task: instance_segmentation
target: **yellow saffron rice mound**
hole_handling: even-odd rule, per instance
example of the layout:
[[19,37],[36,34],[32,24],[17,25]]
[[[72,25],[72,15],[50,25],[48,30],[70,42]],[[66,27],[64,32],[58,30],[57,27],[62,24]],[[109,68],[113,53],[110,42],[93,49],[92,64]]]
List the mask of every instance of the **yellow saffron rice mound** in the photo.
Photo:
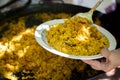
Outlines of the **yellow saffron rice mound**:
[[90,23],[87,19],[80,17],[74,17],[73,19],[69,19],[65,20],[66,21],[62,24],[59,24],[53,25],[49,28],[51,29],[47,31],[46,34],[49,45],[62,52],[69,54],[81,56],[90,56],[98,54],[102,48],[107,47],[109,47],[109,42],[107,38],[99,31],[98,31],[96,27]]

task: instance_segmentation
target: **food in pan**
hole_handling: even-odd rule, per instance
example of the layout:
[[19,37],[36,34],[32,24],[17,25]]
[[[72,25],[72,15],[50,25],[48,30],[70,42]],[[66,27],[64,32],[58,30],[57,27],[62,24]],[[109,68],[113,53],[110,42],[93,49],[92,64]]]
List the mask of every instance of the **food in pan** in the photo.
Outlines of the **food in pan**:
[[92,25],[86,18],[78,17],[73,17],[75,18],[64,20],[66,21],[62,24],[60,23],[50,26],[50,29],[46,31],[46,35],[48,42],[48,44],[59,51],[63,52],[67,54],[75,55],[80,56],[90,56],[99,54],[100,50],[105,47],[109,47],[109,42],[106,36],[105,36],[99,31],[98,30],[95,26],[96,25]]
[[[13,18],[11,21],[5,22],[4,26],[1,25],[0,28],[3,30],[0,30],[0,75],[12,80],[29,80],[27,79],[34,80],[68,80],[75,79],[79,72],[79,80],[83,80],[86,76],[87,78],[97,74],[99,72],[92,69],[84,63],[80,61],[61,57],[56,55],[52,54],[44,49],[40,46],[39,46],[34,37],[34,32],[37,26],[36,24],[40,24],[40,22],[42,22],[56,18],[60,18],[62,15],[62,18],[67,18],[71,17],[71,14],[61,13],[56,14],[50,13],[38,13],[33,15],[21,17],[17,19],[13,20]],[[38,21],[38,23],[35,22]]]

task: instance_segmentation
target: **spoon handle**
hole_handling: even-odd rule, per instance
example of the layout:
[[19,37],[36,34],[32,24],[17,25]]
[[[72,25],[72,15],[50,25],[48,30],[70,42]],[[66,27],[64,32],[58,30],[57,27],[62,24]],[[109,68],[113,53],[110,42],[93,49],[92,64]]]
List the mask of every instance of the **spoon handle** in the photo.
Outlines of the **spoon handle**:
[[104,0],[99,0],[95,5],[89,12],[89,13],[93,13],[96,9],[102,2]]

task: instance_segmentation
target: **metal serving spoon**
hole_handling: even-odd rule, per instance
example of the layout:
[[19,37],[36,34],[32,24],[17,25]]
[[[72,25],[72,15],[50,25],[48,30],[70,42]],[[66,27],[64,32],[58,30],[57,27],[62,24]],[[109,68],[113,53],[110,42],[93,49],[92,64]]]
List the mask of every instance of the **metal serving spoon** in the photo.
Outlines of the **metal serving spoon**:
[[87,12],[83,13],[78,13],[74,16],[72,17],[78,16],[86,18],[92,23],[93,23],[92,17],[93,13],[96,9],[102,2],[104,0],[99,0],[91,10]]

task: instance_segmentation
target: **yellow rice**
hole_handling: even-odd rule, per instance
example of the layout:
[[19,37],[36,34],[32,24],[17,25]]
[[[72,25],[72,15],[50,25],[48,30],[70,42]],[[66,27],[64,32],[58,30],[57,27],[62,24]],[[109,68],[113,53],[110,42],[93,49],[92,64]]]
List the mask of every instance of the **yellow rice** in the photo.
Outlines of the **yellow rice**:
[[109,47],[109,43],[108,39],[104,36],[103,35],[102,33],[98,31],[96,27],[90,23],[87,19],[80,17],[74,17],[76,18],[65,20],[66,21],[62,24],[59,24],[53,25],[49,28],[51,29],[46,32],[48,34],[46,34],[49,45],[62,52],[69,54],[81,56],[90,56],[98,54],[102,48],[107,47]]

